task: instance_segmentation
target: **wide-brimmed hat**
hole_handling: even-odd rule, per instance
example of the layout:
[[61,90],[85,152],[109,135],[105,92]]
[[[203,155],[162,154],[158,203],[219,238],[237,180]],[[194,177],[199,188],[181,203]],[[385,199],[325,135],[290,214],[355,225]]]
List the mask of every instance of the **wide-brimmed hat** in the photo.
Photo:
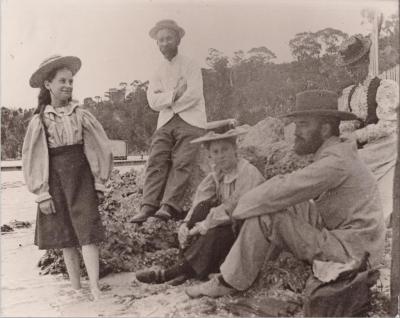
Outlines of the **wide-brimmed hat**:
[[296,95],[295,111],[287,114],[282,115],[281,117],[290,117],[305,116],[309,115],[316,116],[333,117],[337,118],[341,120],[357,120],[358,118],[356,115],[350,112],[342,111],[338,111],[338,96],[335,92],[327,90],[310,90],[301,92]]
[[154,39],[157,39],[156,34],[157,36],[158,31],[165,28],[174,30],[178,34],[179,38],[182,38],[185,34],[185,33],[184,29],[177,24],[174,20],[169,19],[165,19],[158,22],[156,24],[149,32],[150,37]]
[[78,72],[81,67],[81,61],[78,57],[72,56],[66,56],[54,55],[48,58],[47,58],[41,63],[39,67],[32,75],[29,82],[31,87],[36,88],[40,87],[50,72],[56,68],[60,68],[65,67],[69,69],[74,76]]
[[193,143],[197,143],[206,142],[224,139],[229,138],[233,138],[246,133],[248,131],[240,127],[234,127],[237,125],[237,121],[234,119],[226,119],[224,120],[216,121],[207,123],[206,128],[208,132],[203,136],[195,139],[190,142]]
[[372,43],[370,39],[361,35],[354,35],[345,40],[341,45],[338,51],[337,65],[344,66],[352,64],[358,61],[368,53],[370,49]]

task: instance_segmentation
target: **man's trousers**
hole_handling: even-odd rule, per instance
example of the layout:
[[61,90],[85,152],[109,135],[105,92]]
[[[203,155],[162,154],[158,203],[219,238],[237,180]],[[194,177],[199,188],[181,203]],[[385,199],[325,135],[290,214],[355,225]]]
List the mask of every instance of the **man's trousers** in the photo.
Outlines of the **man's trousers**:
[[238,290],[244,290],[250,287],[257,277],[265,261],[272,253],[276,253],[276,248],[284,249],[294,254],[295,257],[312,263],[313,259],[325,260],[329,260],[337,262],[345,262],[349,260],[349,256],[338,239],[327,230],[322,227],[321,220],[314,203],[310,201],[302,203],[283,211],[257,217],[246,219],[241,228],[239,235],[220,268],[223,277],[226,282]]
[[205,131],[201,128],[192,126],[179,117],[176,113],[172,119],[154,133],[150,150],[150,153],[146,169],[142,205],[148,205],[157,208],[163,204],[167,204],[180,213],[182,210],[183,198],[195,162],[197,158],[199,148],[199,144],[191,144],[190,141],[202,135]]

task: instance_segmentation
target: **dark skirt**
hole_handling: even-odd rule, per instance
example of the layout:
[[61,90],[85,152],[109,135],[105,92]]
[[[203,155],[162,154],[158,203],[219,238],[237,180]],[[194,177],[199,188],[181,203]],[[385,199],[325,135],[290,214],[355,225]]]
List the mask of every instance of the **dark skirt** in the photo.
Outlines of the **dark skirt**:
[[41,249],[46,249],[76,247],[89,244],[95,244],[104,240],[105,234],[98,209],[98,200],[94,184],[94,179],[88,162],[83,149],[83,145],[72,145],[49,149],[49,192],[53,200],[56,212],[55,214],[45,215],[38,210],[37,214],[35,236],[35,244]]

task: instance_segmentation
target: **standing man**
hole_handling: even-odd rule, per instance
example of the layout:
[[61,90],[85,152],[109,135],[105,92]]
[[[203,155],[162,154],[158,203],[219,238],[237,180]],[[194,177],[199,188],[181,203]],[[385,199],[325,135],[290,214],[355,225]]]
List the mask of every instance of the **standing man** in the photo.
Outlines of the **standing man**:
[[338,65],[346,69],[353,80],[354,84],[344,89],[339,101],[339,109],[351,112],[357,116],[358,120],[341,123],[340,130],[343,135],[351,134],[358,144],[360,156],[374,174],[377,179],[383,206],[384,216],[387,222],[391,214],[393,206],[393,201],[392,197],[394,170],[397,154],[397,110],[399,106],[399,86],[395,81],[371,76],[368,71],[370,62],[369,55],[371,44],[370,38],[360,35],[354,35],[342,43],[338,55]]
[[193,144],[189,142],[203,134],[206,123],[206,116],[201,69],[194,61],[178,53],[178,47],[185,32],[174,20],[161,20],[149,32],[150,37],[156,40],[164,59],[150,82],[147,94],[149,104],[152,109],[159,112],[157,128],[153,136],[146,170],[141,211],[133,220],[133,222],[142,222],[152,215],[164,219],[168,219],[172,217],[183,218],[182,201],[199,148],[197,144]]
[[[316,260],[321,273],[329,273],[329,262],[346,263],[354,260],[359,261],[368,251],[372,267],[379,263],[384,244],[385,230],[377,184],[372,174],[358,156],[355,142],[339,140],[339,122],[345,120],[352,120],[356,118],[352,113],[337,111],[337,96],[334,92],[313,90],[300,93],[296,96],[296,111],[287,115],[294,119],[296,126],[294,151],[300,155],[314,153],[314,162],[304,168],[288,174],[275,176],[242,196],[233,212],[233,219],[244,220],[239,235],[220,268],[221,274],[207,282],[187,289],[187,294],[191,297],[209,296],[216,297],[231,294],[238,290],[245,290],[253,284],[265,261],[271,254],[274,248],[286,249],[298,258],[312,263]],[[205,224],[211,229],[219,223],[215,221],[212,223],[200,224],[194,227],[206,231]],[[222,214],[211,216],[213,220],[222,221],[228,217]],[[325,280],[319,274],[318,278]]]

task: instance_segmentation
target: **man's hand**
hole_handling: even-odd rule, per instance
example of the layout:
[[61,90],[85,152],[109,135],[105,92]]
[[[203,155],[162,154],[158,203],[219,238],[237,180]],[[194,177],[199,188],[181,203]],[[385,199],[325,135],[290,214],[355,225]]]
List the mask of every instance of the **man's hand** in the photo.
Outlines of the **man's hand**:
[[46,215],[55,214],[56,212],[54,205],[54,203],[52,199],[50,197],[50,199],[43,201],[39,203],[39,209],[42,213]]
[[183,223],[179,228],[178,233],[178,240],[180,244],[181,248],[183,248],[186,246],[189,234],[189,230],[186,224],[187,223]]
[[352,142],[357,142],[357,135],[353,132],[345,132],[340,135],[341,139],[348,140]]
[[205,235],[207,232],[207,228],[205,226],[204,221],[196,223],[194,227],[189,231],[189,235],[192,236],[200,234],[201,235]]
[[187,89],[187,80],[182,77],[180,77],[176,86],[174,90],[174,97],[173,101],[175,102],[177,100],[184,94]]

